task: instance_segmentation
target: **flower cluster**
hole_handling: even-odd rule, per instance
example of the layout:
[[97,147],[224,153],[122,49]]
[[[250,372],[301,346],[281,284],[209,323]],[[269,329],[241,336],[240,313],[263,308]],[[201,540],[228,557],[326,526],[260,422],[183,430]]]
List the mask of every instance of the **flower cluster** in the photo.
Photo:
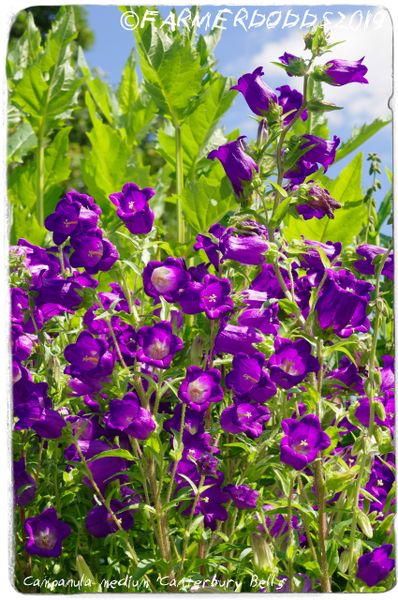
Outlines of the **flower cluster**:
[[[390,249],[356,240],[348,248],[326,235],[293,241],[285,235],[283,215],[301,222],[333,219],[342,205],[317,180],[317,171],[326,171],[335,160],[340,141],[336,136],[326,140],[319,130],[298,135],[313,109],[307,94],[309,77],[337,87],[353,82],[366,83],[363,61],[331,60],[310,72],[313,63],[287,53],[279,59],[288,76],[305,78],[303,93],[285,84],[274,91],[263,79],[263,67],[242,75],[231,89],[241,93],[271,142],[260,136],[257,145],[244,145],[244,135],[209,151],[208,160],[219,159],[241,208],[198,234],[192,244],[161,244],[154,229],[153,190],[130,182],[108,198],[117,210],[107,223],[93,197],[73,191],[67,192],[44,222],[55,246],[38,247],[21,238],[12,251],[11,328],[15,443],[14,496],[22,520],[19,541],[30,555],[48,559],[60,557],[64,548],[81,542],[95,553],[101,538],[108,538],[111,555],[118,535],[129,559],[152,585],[154,539],[160,555],[157,565],[174,575],[194,553],[199,554],[198,571],[202,574],[206,556],[219,543],[214,565],[230,558],[238,547],[240,559],[275,579],[285,576],[283,590],[313,590],[332,591],[330,568],[339,569],[336,590],[347,580],[372,587],[386,581],[394,566],[390,541],[394,500],[394,385],[393,358],[387,336],[380,342],[381,322],[387,330],[385,300],[391,292],[394,256]],[[51,463],[63,464],[62,477],[67,500],[59,499],[59,474],[50,482]],[[314,58],[321,55],[319,36],[305,38]],[[132,246],[118,245],[117,228],[126,226]],[[275,142],[275,161],[268,160],[265,150]],[[76,495],[76,512],[69,512],[70,492]],[[135,544],[146,549],[141,563],[136,556]],[[30,448],[39,449],[39,459],[32,460]],[[181,567],[171,566],[174,556]],[[43,494],[43,480],[50,489]]]

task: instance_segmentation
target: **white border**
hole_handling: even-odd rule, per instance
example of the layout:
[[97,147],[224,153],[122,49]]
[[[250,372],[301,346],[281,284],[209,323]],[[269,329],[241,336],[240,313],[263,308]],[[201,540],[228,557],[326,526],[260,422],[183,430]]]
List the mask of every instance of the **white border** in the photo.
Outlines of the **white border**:
[[[16,14],[21,10],[33,5],[61,5],[61,0],[45,0],[41,2],[29,2],[22,0],[2,0],[0,7],[0,76],[1,106],[0,172],[0,330],[2,337],[0,348],[0,382],[4,392],[0,402],[0,471],[3,484],[3,491],[0,495],[0,578],[2,598],[20,598],[21,594],[13,588],[10,581],[12,560],[11,527],[10,508],[12,504],[10,461],[9,420],[9,359],[8,336],[9,326],[7,266],[8,240],[7,194],[6,189],[6,126],[7,104],[5,67],[9,28]],[[199,0],[188,2],[179,0],[169,1],[160,0],[151,2],[140,0],[134,4],[189,6],[195,4],[203,5],[240,6],[286,6],[291,7],[307,5],[323,6],[350,5],[366,6],[364,2],[354,0],[335,2],[322,2],[322,0],[309,0],[296,2],[260,1],[252,0],[245,2],[212,0],[207,2]],[[398,22],[398,0],[385,0],[382,5],[389,10],[395,28]],[[101,0],[90,2],[76,0],[62,4],[103,5],[118,5],[118,3]],[[391,596],[395,590],[384,593],[371,593],[367,596],[386,598]],[[71,596],[57,594],[56,598],[84,598],[87,594],[75,594]],[[394,80],[395,80],[397,60],[397,44],[394,43]],[[397,129],[395,125],[394,130],[394,157],[397,157]],[[245,593],[239,595],[246,600],[253,599],[254,593]],[[395,114],[397,100],[395,94],[391,101],[391,107]],[[347,594],[332,594],[336,600],[347,598]],[[112,594],[112,598],[119,599],[125,598],[126,594]],[[394,197],[397,197],[397,177],[394,177]],[[212,594],[212,598],[225,598],[228,594]],[[319,594],[306,594],[309,599],[319,599]],[[356,593],[348,596],[354,600],[360,599],[361,595]],[[302,596],[302,594],[283,594],[293,598]],[[104,594],[91,594],[90,597],[100,597]],[[377,2],[369,2],[368,6],[376,6]],[[398,315],[397,302],[395,302],[395,314]],[[165,594],[152,594],[160,598]],[[208,594],[198,594],[204,598]],[[169,594],[169,597],[177,594]]]

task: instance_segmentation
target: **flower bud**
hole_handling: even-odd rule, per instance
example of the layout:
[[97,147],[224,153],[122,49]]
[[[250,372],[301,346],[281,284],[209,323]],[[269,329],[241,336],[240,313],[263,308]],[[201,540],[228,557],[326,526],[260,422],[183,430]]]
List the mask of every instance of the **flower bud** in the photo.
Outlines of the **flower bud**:
[[275,558],[272,549],[270,545],[265,539],[263,535],[256,533],[251,534],[251,544],[253,552],[255,566],[261,571],[265,574],[269,574],[274,572],[276,567],[275,562]]

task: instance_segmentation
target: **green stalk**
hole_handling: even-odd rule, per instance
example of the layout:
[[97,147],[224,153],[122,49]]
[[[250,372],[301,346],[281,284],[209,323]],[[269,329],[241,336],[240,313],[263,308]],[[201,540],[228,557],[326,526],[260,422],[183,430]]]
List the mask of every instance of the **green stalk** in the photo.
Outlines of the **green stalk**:
[[325,508],[325,489],[321,459],[317,459],[315,462],[314,471],[316,486],[318,505],[318,531],[319,539],[320,561],[320,565],[321,586],[323,592],[331,592],[331,586],[328,568],[328,563],[326,551],[327,526]]
[[[166,503],[169,504],[172,496],[173,491],[176,472],[178,465],[178,460],[175,458],[172,472],[171,477],[168,493],[167,494]],[[179,443],[181,449],[183,445],[183,436],[185,424],[185,417],[187,405],[184,403],[182,403],[181,418],[180,428]]]
[[288,556],[287,565],[288,575],[290,583],[290,592],[294,592],[294,576],[293,557],[290,549],[293,545],[294,540],[292,516],[292,500],[294,489],[294,473],[291,477],[289,493],[288,500]]
[[179,124],[175,124],[176,172],[176,180],[177,202],[177,218],[178,242],[181,244],[185,243],[185,222],[182,208],[183,200],[184,182],[183,159],[183,153],[181,135],[181,128]]
[[37,160],[37,167],[36,190],[36,212],[38,223],[41,228],[44,224],[44,128],[45,122],[43,118],[38,133]]
[[[303,98],[301,106],[290,123],[283,128],[280,135],[276,148],[277,170],[277,182],[279,186],[282,186],[284,169],[283,147],[287,134],[298,120],[304,111],[307,105],[308,85],[309,76],[307,73],[303,79]],[[276,191],[273,209],[271,217],[272,218],[279,204],[280,196],[279,192]],[[272,233],[271,238],[272,241],[273,231]]]

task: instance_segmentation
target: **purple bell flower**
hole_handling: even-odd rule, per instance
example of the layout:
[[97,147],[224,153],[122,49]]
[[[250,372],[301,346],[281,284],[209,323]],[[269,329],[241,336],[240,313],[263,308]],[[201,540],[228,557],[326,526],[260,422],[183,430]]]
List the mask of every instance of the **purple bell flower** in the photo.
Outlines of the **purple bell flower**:
[[264,74],[263,67],[259,66],[253,72],[242,75],[238,80],[238,84],[229,88],[232,90],[236,90],[242,93],[250,109],[256,114],[260,116],[265,116],[271,108],[273,103],[277,104],[277,97],[275,93],[261,78]]
[[32,285],[36,285],[39,278],[48,277],[55,277],[61,273],[61,267],[59,257],[54,255],[50,250],[32,244],[28,241],[22,238],[20,238],[17,245],[14,249],[22,252],[25,258],[24,263],[31,275],[32,279]]
[[[291,88],[287,85],[283,85],[275,89],[279,92],[278,103],[282,108],[283,115],[287,114],[286,115],[283,120],[283,124],[286,126],[294,119],[297,112],[301,107],[303,102],[303,97],[301,93],[297,90]],[[301,113],[300,118],[304,121],[308,119],[308,112],[305,110]]]
[[302,59],[290,53],[286,52],[278,58],[284,66],[288,67],[285,69],[288,76],[298,76],[297,67],[302,63]]
[[243,183],[252,181],[253,175],[253,171],[258,171],[258,164],[243,150],[242,140],[246,136],[240,136],[237,140],[227,143],[212,151],[208,155],[208,159],[213,160],[218,159],[223,166],[227,176],[230,180],[237,196],[243,195]]
[[[265,522],[271,536],[276,539],[284,536],[287,534],[289,527],[289,523],[287,518],[282,514],[269,513],[275,508],[272,504],[266,504],[261,507],[265,513]],[[293,529],[298,529],[298,520],[297,515],[293,514],[291,522]],[[265,533],[264,525],[260,524],[257,529],[262,532]]]
[[180,304],[182,311],[186,314],[197,314],[203,311],[203,307],[201,299],[201,294],[205,286],[201,283],[196,281],[189,281],[182,290],[180,290],[175,300]]
[[62,553],[62,544],[64,539],[70,535],[71,531],[70,526],[63,521],[58,519],[56,512],[54,508],[48,508],[39,515],[29,518],[25,521],[24,528],[28,538],[25,548],[28,553],[44,557],[59,557]]
[[214,345],[214,353],[217,354],[228,353],[233,354],[244,353],[250,355],[254,354],[256,350],[253,346],[254,343],[258,343],[262,341],[262,336],[253,328],[226,324],[221,326],[217,334]]
[[280,446],[280,457],[282,462],[291,466],[297,470],[302,470],[310,463],[316,459],[319,453],[329,447],[331,443],[329,436],[323,431],[318,416],[311,414],[303,416],[300,420],[294,419],[286,419],[282,420],[282,426],[285,436],[281,441]]
[[105,375],[112,372],[114,361],[113,355],[108,351],[108,347],[105,341],[100,338],[95,338],[90,332],[84,331],[79,334],[75,343],[67,345],[64,351],[65,358],[74,367],[83,372],[95,371],[97,373],[102,371]]
[[[62,436],[62,428],[66,427],[66,423],[63,417],[57,411],[49,409],[44,409],[38,418],[33,418],[30,426],[40,437],[48,439],[56,439]],[[18,424],[19,428],[22,428],[22,418]]]
[[[228,513],[223,504],[229,501],[229,496],[220,486],[218,482],[215,483],[213,477],[205,478],[204,486],[211,486],[201,492],[193,515],[204,514],[204,525],[210,527],[210,529],[215,530],[217,526],[217,520],[226,521],[228,517]],[[190,512],[191,508],[188,509]]]
[[219,243],[217,243],[211,238],[213,237],[219,240],[227,229],[218,223],[210,226],[209,233],[212,237],[208,235],[199,234],[196,239],[196,243],[194,245],[194,249],[197,251],[201,249],[206,253],[208,259],[217,271],[219,270],[220,260]]
[[369,479],[365,487],[365,488],[376,500],[371,500],[369,510],[371,512],[375,511],[379,514],[383,514],[384,506],[390,491],[395,483],[394,465],[388,466],[377,457],[374,459]]
[[156,191],[152,188],[145,188],[141,189],[134,183],[126,183],[123,187],[121,192],[112,193],[109,197],[111,201],[117,208],[117,215],[122,220],[129,231],[134,234],[141,235],[149,233],[152,228],[154,220],[154,214],[149,205],[149,201],[154,195]]
[[98,222],[98,218],[102,211],[95,203],[93,199],[89,196],[72,190],[66,194],[58,203],[54,212],[45,218],[45,226],[48,230],[53,232],[54,243],[59,245],[66,241],[69,236],[74,234],[81,233],[96,229]]
[[238,394],[244,394],[248,392],[259,383],[263,373],[263,368],[265,363],[265,359],[264,355],[260,353],[256,353],[250,356],[242,353],[239,353],[234,356],[232,364],[233,368],[227,375],[225,379],[226,385],[234,390]]
[[311,345],[306,339],[299,339],[295,341],[278,337],[275,340],[275,352],[269,359],[268,364],[271,380],[284,389],[289,389],[300,383],[311,372],[317,372],[319,369],[319,363],[317,359],[311,355]]
[[327,62],[324,67],[325,71],[325,77],[322,79],[331,85],[336,86],[340,86],[355,82],[367,85],[368,81],[365,77],[368,70],[366,66],[362,64],[364,57],[355,61],[351,61],[338,59],[334,59]]
[[150,261],[145,267],[142,275],[144,288],[145,293],[149,296],[157,299],[160,295],[170,302],[174,302],[178,289],[183,288],[188,279],[188,275],[185,264],[183,259],[169,257],[164,261]]
[[137,350],[137,360],[163,369],[167,368],[173,359],[175,354],[183,348],[183,341],[178,337],[172,333],[172,326],[170,322],[166,321],[161,321],[152,326],[145,326],[140,329],[137,334],[137,340],[139,347]]
[[[96,459],[94,455],[87,463],[89,469],[96,484],[101,492],[105,493],[108,486],[111,482],[117,480],[122,483],[127,483],[129,480],[129,476],[125,472],[128,467],[127,461],[119,457],[112,456],[104,457]],[[83,480],[85,484],[91,487],[93,485],[88,477]],[[108,446],[105,449],[93,447],[98,451],[109,450],[113,449]],[[89,443],[87,447],[91,447]]]
[[309,190],[305,202],[296,205],[296,210],[306,220],[313,218],[322,219],[325,215],[330,219],[334,219],[334,211],[342,206],[333,198],[327,190],[315,184]]
[[261,264],[265,262],[265,258],[264,254],[268,249],[268,244],[264,235],[236,235],[232,229],[229,229],[222,237],[220,241],[220,249],[223,256],[223,260],[233,260],[242,264],[253,265]]
[[[203,414],[193,410],[187,405],[185,414],[184,427],[184,434],[194,435],[199,434],[204,432],[204,421]],[[173,429],[178,432],[181,430],[181,426],[182,404],[178,404],[175,408],[173,415],[171,418],[164,422],[164,429],[171,433]]]
[[334,162],[337,148],[341,140],[335,135],[332,140],[326,140],[311,134],[306,134],[302,136],[303,142],[299,148],[303,153],[294,166],[284,173],[284,178],[290,179],[292,184],[300,184],[310,175],[316,171],[322,166],[325,173],[329,166]]
[[[251,283],[250,288],[254,290],[267,293],[267,299],[278,299],[284,297],[284,293],[278,280],[273,265],[269,264],[263,264],[260,272]],[[282,268],[281,271],[282,276],[288,284],[288,272]]]
[[370,300],[370,292],[373,288],[372,284],[356,279],[351,272],[345,269],[336,270],[328,269],[326,279],[315,307],[318,314],[318,318],[319,324],[322,329],[327,329],[331,328],[339,337],[348,337],[355,331],[366,333],[370,329],[370,324],[367,315],[367,307]]
[[15,504],[18,506],[25,506],[32,502],[35,498],[37,485],[35,479],[26,470],[24,457],[22,457],[17,461],[13,461],[14,494]]
[[102,238],[102,233],[99,229],[88,233],[71,237],[71,245],[74,250],[70,258],[70,263],[72,267],[84,267],[88,273],[93,274],[103,271],[108,271],[119,258],[119,254],[115,246],[108,240]]
[[307,248],[304,254],[300,258],[300,265],[307,270],[307,275],[309,276],[310,280],[315,287],[318,287],[322,279],[325,272],[325,268],[323,264],[317,248],[321,249],[322,251],[327,257],[332,264],[340,254],[342,249],[342,244],[339,242],[334,243],[329,241],[325,244],[317,241],[305,240],[305,244]]
[[340,359],[339,366],[327,375],[327,379],[337,380],[337,381],[342,383],[342,385],[334,384],[334,387],[338,389],[348,389],[359,394],[364,394],[364,384],[358,368],[346,355]]
[[36,292],[35,305],[39,307],[48,319],[56,315],[65,312],[74,312],[82,304],[82,297],[79,293],[83,291],[82,285],[73,277],[69,277],[64,279],[48,278],[42,278],[31,290]]
[[385,544],[369,552],[363,554],[358,560],[358,564],[357,577],[363,581],[368,587],[372,587],[384,580],[395,567],[395,559],[390,558],[393,548],[392,544]]
[[[104,537],[119,530],[108,509],[105,506],[101,505],[93,507],[86,516],[85,523],[86,528],[90,534],[96,537]],[[132,529],[134,522],[132,511],[126,509],[126,504],[116,499],[112,499],[110,502],[110,508],[119,521],[122,528],[126,531]]]
[[[389,428],[392,433],[394,429],[395,413],[395,408],[394,393],[387,393],[383,396],[374,398],[377,400],[384,406],[386,416],[383,421],[378,415],[375,415],[375,423],[380,426],[384,426]],[[368,397],[364,396],[358,399],[359,404],[355,411],[355,416],[361,424],[368,428],[370,420],[370,402]]]
[[217,469],[219,461],[214,455],[208,452],[204,452],[196,461],[197,470],[201,476],[203,475],[208,476],[217,474]]
[[211,403],[215,402],[219,402],[223,400],[224,394],[223,390],[220,385],[221,378],[221,374],[218,369],[212,368],[204,371],[197,366],[190,366],[187,370],[186,376],[180,386],[178,394],[179,398],[193,410],[199,412],[205,412]]
[[259,496],[259,492],[253,489],[246,485],[233,485],[229,484],[223,488],[230,496],[233,502],[237,508],[242,509],[256,509],[257,500]]
[[246,403],[241,403],[229,406],[222,411],[220,418],[220,423],[222,428],[226,431],[233,434],[245,433],[251,438],[257,438],[262,434],[264,424],[270,420],[270,410],[265,406],[257,405]]
[[324,172],[332,164],[335,158],[336,150],[341,140],[335,135],[332,140],[326,140],[311,134],[306,134],[302,136],[303,140],[307,140],[301,147],[302,150],[308,148],[304,155],[305,160],[312,163],[316,163],[324,167]]
[[31,429],[37,433],[41,438],[56,439],[61,437],[62,430],[66,425],[64,418],[56,411],[52,409],[52,405],[47,394],[48,387],[46,383],[34,383],[24,375],[13,385],[14,413],[19,419],[15,426],[17,430]]
[[[360,273],[364,275],[375,275],[375,270],[374,259],[379,255],[386,253],[386,249],[370,244],[363,244],[356,249],[356,252],[362,259],[355,261],[354,264],[355,269]],[[393,254],[391,251],[386,260],[382,270],[383,275],[392,280],[394,276],[394,259]]]
[[276,301],[275,303],[269,304],[267,308],[249,308],[245,310],[238,316],[238,325],[251,327],[259,330],[265,335],[277,335],[280,325],[279,318],[278,320],[279,305]]
[[233,302],[229,295],[231,291],[231,285],[228,279],[224,278],[218,278],[211,274],[207,274],[204,278],[203,286],[200,293],[200,306],[210,320],[218,319],[228,312],[232,311],[234,306]]
[[152,417],[151,413],[146,409],[141,407],[139,400],[135,393],[130,392],[126,394],[122,400],[115,399],[110,401],[109,406],[109,411],[105,416],[106,423],[109,427],[123,432],[135,438],[143,440],[147,439],[152,432],[156,429],[156,424]]

